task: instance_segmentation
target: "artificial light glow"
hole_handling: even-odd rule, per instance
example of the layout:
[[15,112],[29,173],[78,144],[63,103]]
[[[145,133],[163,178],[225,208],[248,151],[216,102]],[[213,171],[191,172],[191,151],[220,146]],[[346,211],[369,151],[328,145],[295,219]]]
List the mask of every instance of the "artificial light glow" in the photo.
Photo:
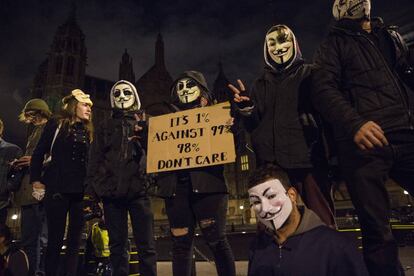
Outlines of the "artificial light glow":
[[15,214],[13,215],[12,215],[11,219],[13,220],[17,220],[18,216],[19,215]]

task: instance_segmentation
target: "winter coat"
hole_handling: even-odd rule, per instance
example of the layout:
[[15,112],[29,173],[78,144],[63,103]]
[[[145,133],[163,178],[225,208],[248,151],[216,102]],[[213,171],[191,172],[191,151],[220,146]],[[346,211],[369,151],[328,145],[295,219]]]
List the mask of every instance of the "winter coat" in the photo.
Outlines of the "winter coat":
[[254,108],[251,113],[241,116],[247,129],[251,134],[251,141],[259,164],[265,162],[275,162],[282,167],[290,169],[295,168],[308,168],[312,167],[313,150],[316,149],[316,142],[320,142],[320,134],[315,119],[310,101],[310,78],[312,66],[299,61],[288,69],[277,72],[267,66],[263,75],[254,82],[250,92],[250,98],[254,104]]
[[46,193],[83,193],[85,186],[86,168],[88,159],[89,143],[90,145],[89,136],[83,124],[81,123],[76,123],[67,129],[63,126],[60,128],[52,148],[52,159],[45,169],[43,166],[45,156],[49,154],[54,136],[58,127],[58,122],[54,119],[47,122],[40,139],[32,155],[30,170],[30,182],[41,181],[46,187]]
[[[95,139],[91,146],[87,185],[88,185],[87,193],[94,197],[107,199],[134,198],[146,194],[147,187],[146,174],[146,155],[145,151],[146,137],[141,137],[139,141],[127,139],[134,136],[134,127],[137,122],[134,116],[134,112],[125,113],[121,110],[113,109],[113,117],[104,122],[96,128]],[[142,130],[139,135],[145,134],[146,130]]]
[[[227,186],[224,180],[223,171],[223,165],[217,165],[215,166],[203,167],[167,172],[158,173],[157,184],[158,187],[156,195],[163,198],[172,197],[176,195],[176,186],[178,182],[188,178],[191,181],[192,187],[194,193],[227,193],[228,191]],[[186,71],[177,78],[173,83],[171,90],[173,104],[171,105],[173,110],[177,111],[199,107],[197,101],[189,104],[180,104],[175,90],[176,84],[181,78],[191,78],[196,81],[201,89],[202,96],[209,100],[211,103],[212,96],[208,89],[206,81],[203,75],[196,71]]]
[[9,143],[5,141],[0,137],[0,210],[8,206],[10,202],[10,191],[8,185],[8,174],[11,168],[9,163],[15,159],[19,158],[22,154],[21,149],[16,145]]
[[[29,168],[23,168],[22,171],[23,174],[19,189],[15,192],[14,199],[14,203],[18,206],[24,206],[39,203],[32,195],[33,188],[30,182],[30,177]],[[31,134],[28,139],[26,147],[26,152],[23,154],[26,156],[31,156],[40,138],[44,128],[45,124],[35,126]]]
[[262,230],[253,241],[250,250],[249,255],[248,276],[299,276],[308,275],[329,276],[368,275],[361,253],[357,249],[355,244],[351,242],[342,234],[324,225],[316,214],[306,207],[302,213],[301,221],[295,233],[286,240],[283,244],[279,245],[271,233]]
[[362,125],[369,121],[374,121],[387,133],[403,130],[414,129],[413,110],[413,90],[408,85],[413,83],[414,74],[411,66],[408,61],[407,50],[400,35],[392,27],[386,27],[379,22],[372,21],[373,33],[378,33],[382,39],[379,43],[390,43],[392,51],[390,55],[394,60],[391,64],[387,61],[387,53],[382,53],[377,45],[370,40],[367,33],[362,30],[358,22],[345,19],[340,21],[333,27],[328,36],[320,46],[315,56],[316,69],[312,77],[314,87],[313,98],[314,105],[324,118],[332,124],[335,137],[337,141],[351,141]]
[[298,42],[293,32],[285,25],[276,25],[269,29],[268,34],[281,27],[290,31],[293,47],[293,56],[283,64],[276,64],[269,55],[267,41],[264,42],[264,56],[265,66],[263,74],[253,82],[249,95],[253,105],[248,112],[240,110],[241,117],[247,130],[251,135],[252,146],[255,152],[258,165],[269,162],[276,163],[280,166],[287,169],[302,168],[311,168],[316,151],[316,142],[321,141],[318,128],[310,101],[310,76],[312,72],[312,66],[304,63]]

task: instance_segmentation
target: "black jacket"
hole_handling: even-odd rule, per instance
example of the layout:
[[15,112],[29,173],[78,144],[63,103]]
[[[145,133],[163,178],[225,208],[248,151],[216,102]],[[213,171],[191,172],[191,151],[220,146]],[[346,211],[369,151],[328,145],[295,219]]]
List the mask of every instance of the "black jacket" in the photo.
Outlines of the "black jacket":
[[20,148],[16,145],[9,143],[5,141],[0,137],[0,209],[4,208],[4,207],[8,206],[10,198],[10,192],[12,187],[10,187],[8,179],[11,168],[10,163],[21,156],[22,152]]
[[341,275],[345,276],[354,275],[352,276],[368,275],[361,253],[357,250],[356,245],[348,240],[343,234],[331,229],[322,223],[317,215],[308,209],[304,209],[300,224],[295,233],[286,240],[283,244],[279,245],[273,236],[266,231],[261,231],[253,241],[250,248],[248,272],[248,276],[302,276],[307,275],[330,276],[337,276]]
[[[178,182],[188,178],[191,181],[192,187],[194,193],[227,193],[227,186],[224,180],[223,171],[223,165],[215,165],[217,166],[202,167],[176,171],[159,173],[157,179],[158,188],[156,195],[164,198],[176,196],[176,186]],[[176,97],[175,85],[181,78],[191,78],[197,82],[201,89],[202,95],[211,102],[212,97],[209,91],[204,77],[200,72],[194,71],[186,71],[175,80],[172,86],[171,92],[173,104],[171,110],[176,110],[176,111],[198,107],[198,101],[186,105],[180,104],[177,95]]]
[[310,84],[309,82],[312,69],[311,65],[305,64],[301,59],[287,69],[282,71],[276,71],[266,67],[263,75],[254,82],[250,92],[250,97],[254,104],[254,108],[250,114],[241,116],[247,129],[251,134],[252,144],[259,163],[268,162],[275,162],[285,168],[307,168],[312,167],[311,160],[311,150],[315,143],[319,138],[319,132],[312,111],[312,107],[309,100],[310,92]]
[[[372,22],[373,32],[377,32],[383,39],[376,45],[361,28],[358,22],[351,20],[340,20],[332,29],[328,36],[319,48],[315,56],[316,71],[313,75],[313,83],[314,87],[313,100],[315,108],[319,110],[326,120],[332,123],[336,140],[352,140],[355,134],[364,123],[371,120],[379,124],[386,133],[407,129],[413,129],[414,122],[412,115],[413,110],[412,101],[413,93],[407,85],[412,84],[413,76],[412,69],[409,64],[408,53],[400,35],[393,28],[387,27],[380,23]],[[381,52],[379,47],[382,43],[388,43],[393,51],[389,54]],[[387,58],[392,58],[393,62],[387,62]]]
[[[134,131],[134,127],[137,123],[134,117],[134,112],[126,113],[120,110],[114,109],[112,118],[99,125],[95,133],[95,139],[91,146],[90,158],[89,162],[87,182],[87,193],[93,196],[109,199],[132,198],[146,194],[146,155],[145,153],[146,137],[141,137],[140,141],[127,139],[135,135]],[[145,134],[146,130],[142,130],[139,135]]]
[[89,138],[87,132],[82,123],[76,123],[68,128],[61,126],[52,148],[52,160],[44,170],[43,165],[45,156],[49,154],[52,142],[55,135],[58,124],[57,120],[53,119],[48,121],[45,126],[39,141],[32,155],[30,170],[30,182],[39,181],[46,185],[46,189],[47,193],[83,193],[85,186],[86,168],[88,160]]

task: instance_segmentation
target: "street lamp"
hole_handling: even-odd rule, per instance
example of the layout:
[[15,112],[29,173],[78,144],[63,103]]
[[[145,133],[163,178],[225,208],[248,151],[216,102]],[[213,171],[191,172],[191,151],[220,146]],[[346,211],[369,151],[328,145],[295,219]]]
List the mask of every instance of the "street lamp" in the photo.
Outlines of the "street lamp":
[[243,212],[244,208],[244,205],[240,205],[239,208],[241,211],[241,218],[242,222],[241,220],[243,226],[244,224],[244,216]]
[[11,217],[12,220],[17,220],[18,216],[17,214],[13,214]]

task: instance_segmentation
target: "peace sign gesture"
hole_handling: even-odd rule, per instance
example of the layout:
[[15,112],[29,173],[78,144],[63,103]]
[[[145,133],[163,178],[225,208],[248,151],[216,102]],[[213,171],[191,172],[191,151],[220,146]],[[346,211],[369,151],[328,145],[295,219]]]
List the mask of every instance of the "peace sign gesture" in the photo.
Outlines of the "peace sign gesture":
[[237,81],[239,88],[238,88],[232,84],[228,84],[228,86],[233,93],[234,95],[233,101],[234,99],[234,101],[240,109],[243,109],[247,107],[253,107],[253,102],[251,101],[249,96],[247,96],[248,94],[245,87],[243,83],[240,79],[237,79]]

